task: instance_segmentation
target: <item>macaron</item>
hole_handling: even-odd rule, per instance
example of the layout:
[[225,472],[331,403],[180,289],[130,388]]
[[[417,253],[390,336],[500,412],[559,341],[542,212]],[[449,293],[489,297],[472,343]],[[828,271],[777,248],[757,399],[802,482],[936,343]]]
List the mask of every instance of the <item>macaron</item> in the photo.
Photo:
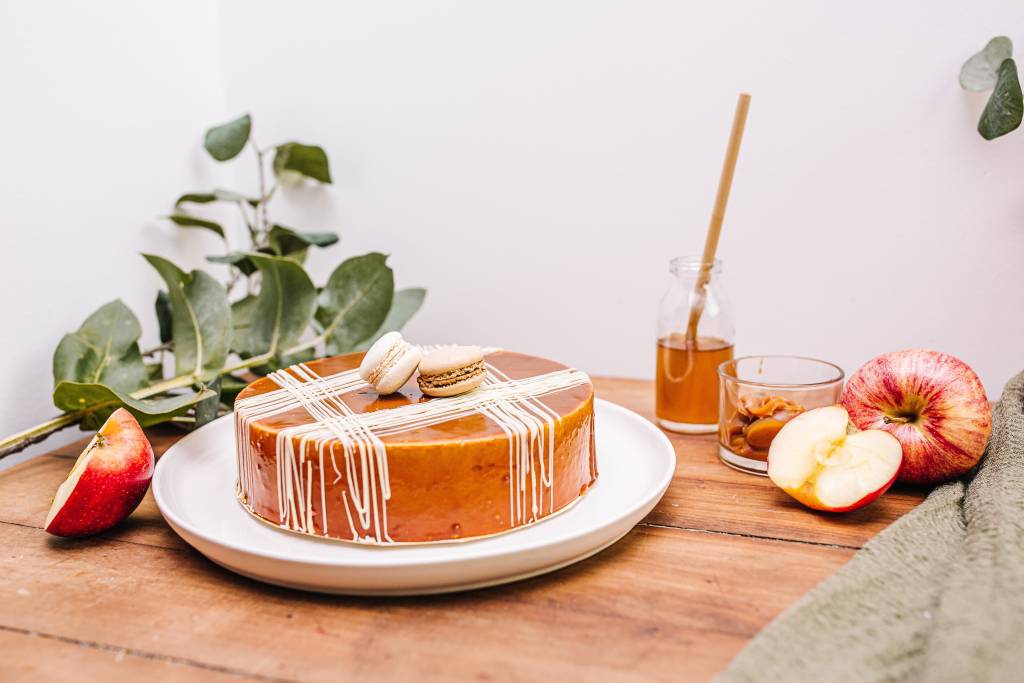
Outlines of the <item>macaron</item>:
[[366,353],[359,367],[359,376],[375,388],[378,393],[383,395],[393,393],[403,386],[412,376],[420,362],[422,354],[420,348],[405,341],[400,333],[396,331],[387,333],[377,340]]
[[470,391],[483,383],[486,373],[482,348],[475,346],[445,346],[430,351],[424,354],[419,365],[418,385],[424,394],[435,397],[450,397]]

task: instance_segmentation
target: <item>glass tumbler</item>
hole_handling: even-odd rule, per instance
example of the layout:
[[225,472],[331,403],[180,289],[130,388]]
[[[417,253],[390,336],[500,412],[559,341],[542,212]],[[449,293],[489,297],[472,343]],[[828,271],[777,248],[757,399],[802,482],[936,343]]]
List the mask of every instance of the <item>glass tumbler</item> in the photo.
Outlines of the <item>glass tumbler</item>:
[[[721,260],[706,264],[700,257],[680,257],[670,261],[670,282],[660,305],[657,325],[656,414],[659,425],[667,430],[686,433],[713,433],[717,430],[719,409],[717,368],[723,362],[733,357],[734,324],[731,305],[723,285]],[[700,313],[693,326],[690,318]]]
[[775,436],[788,420],[805,411],[838,403],[844,378],[842,369],[831,363],[810,358],[781,356],[748,356],[725,361],[718,368],[719,383],[719,428],[720,458],[726,465],[745,472],[766,475],[768,450]]

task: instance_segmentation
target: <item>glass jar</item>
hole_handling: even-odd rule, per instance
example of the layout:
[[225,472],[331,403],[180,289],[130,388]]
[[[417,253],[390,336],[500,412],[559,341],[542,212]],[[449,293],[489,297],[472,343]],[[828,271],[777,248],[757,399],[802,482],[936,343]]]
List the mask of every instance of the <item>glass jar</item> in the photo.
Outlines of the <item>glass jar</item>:
[[718,366],[733,357],[734,326],[732,308],[723,286],[721,260],[706,264],[700,257],[683,256],[670,261],[669,270],[671,276],[668,289],[661,300],[657,325],[656,414],[659,425],[668,430],[685,433],[714,433],[718,428]]
[[725,464],[745,472],[763,475],[767,473],[768,450],[775,436],[789,420],[805,411],[838,403],[844,376],[842,369],[832,363],[810,358],[790,356],[750,356],[723,362],[718,370],[720,381],[720,426],[719,430],[720,458]]

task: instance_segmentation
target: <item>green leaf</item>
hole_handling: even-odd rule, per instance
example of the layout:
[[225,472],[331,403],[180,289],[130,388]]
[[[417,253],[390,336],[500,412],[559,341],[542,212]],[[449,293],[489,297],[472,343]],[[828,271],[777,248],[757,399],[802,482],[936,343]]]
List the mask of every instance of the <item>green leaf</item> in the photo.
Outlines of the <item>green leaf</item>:
[[231,313],[226,291],[223,286],[208,274],[200,270],[185,273],[169,261],[158,256],[143,254],[147,261],[154,267],[164,280],[168,288],[172,319],[172,330],[177,376],[191,376],[205,382],[215,377],[223,367],[228,354],[231,336]]
[[384,322],[391,307],[394,290],[393,271],[386,264],[386,254],[370,253],[365,255],[348,259],[338,266],[329,278],[319,297],[319,307],[316,317],[323,330],[327,353],[331,355],[350,352],[361,341],[373,334]]
[[232,252],[225,255],[206,256],[206,261],[214,263],[232,265],[239,269],[244,276],[249,276],[256,271],[256,267],[248,257],[246,253],[240,252]]
[[1012,57],[1012,42],[1008,37],[998,36],[989,41],[983,49],[965,62],[960,72],[959,81],[962,88],[971,91],[985,91],[993,89],[997,83],[999,68],[1005,60]]
[[217,418],[220,408],[221,386],[221,378],[218,377],[205,387],[212,392],[212,395],[200,401],[195,404],[194,413],[195,423],[194,421],[193,430],[197,429]]
[[149,382],[158,382],[164,379],[163,374],[163,364],[160,362],[146,363],[147,373]]
[[426,295],[426,290],[422,288],[408,288],[394,291],[393,302],[385,320],[374,334],[358,344],[353,351],[365,351],[378,339],[388,332],[401,330],[422,305]]
[[987,141],[1006,134],[1020,126],[1024,112],[1024,100],[1014,59],[1006,59],[998,69],[998,80],[979,121],[978,131]]
[[316,351],[312,348],[308,348],[294,353],[279,355],[264,364],[250,368],[250,370],[254,375],[264,376],[272,372],[290,367],[299,363],[306,363],[316,358]]
[[273,166],[275,175],[281,176],[284,171],[293,171],[309,178],[328,184],[332,182],[330,175],[328,158],[325,151],[320,146],[306,145],[294,141],[277,146]]
[[167,218],[179,226],[189,228],[200,228],[209,230],[214,232],[222,238],[225,238],[225,234],[221,225],[215,222],[190,216],[183,214],[175,214],[167,217]]
[[249,357],[267,354],[276,355],[295,344],[309,325],[316,306],[316,290],[308,276],[300,265],[288,259],[251,252],[249,256],[261,273],[260,291],[251,302],[236,304],[234,310],[239,312],[245,318],[243,327],[237,331],[235,350],[245,357]]
[[243,334],[247,334],[252,322],[258,299],[255,295],[248,295],[242,299],[232,303],[231,307],[232,311],[233,337],[236,341],[235,345],[237,350],[237,340],[241,338]]
[[154,306],[159,329],[159,336],[161,343],[167,343],[173,338],[172,333],[172,322],[170,298],[167,291],[162,289],[158,291]]
[[68,412],[87,411],[80,425],[83,430],[98,429],[114,410],[120,407],[125,407],[132,413],[143,427],[159,423],[185,412],[196,403],[214,394],[207,389],[182,395],[151,399],[135,399],[125,392],[115,390],[102,384],[61,381],[56,386],[53,396],[54,405],[61,411]]
[[138,320],[134,314],[119,298],[102,306],[85,320],[77,331],[64,336],[55,351],[52,366],[55,386],[63,381],[102,383],[123,391],[133,391],[147,384],[147,371],[137,343],[142,331]]
[[288,257],[300,263],[304,262],[307,251],[310,246],[325,247],[333,245],[339,241],[338,234],[331,232],[299,232],[283,226],[274,224],[268,235],[268,243],[271,249],[278,255]]
[[217,201],[240,202],[245,202],[254,207],[258,206],[260,200],[256,198],[250,198],[233,191],[220,189],[217,189],[210,193],[187,193],[179,197],[175,203],[175,208],[185,203],[191,203],[204,204]]
[[243,150],[249,138],[251,130],[251,117],[247,113],[239,118],[227,123],[209,129],[205,135],[204,147],[215,160],[224,161],[234,158]]
[[220,402],[228,408],[232,409],[235,400],[240,392],[249,385],[246,381],[233,375],[224,375],[220,377],[221,387]]

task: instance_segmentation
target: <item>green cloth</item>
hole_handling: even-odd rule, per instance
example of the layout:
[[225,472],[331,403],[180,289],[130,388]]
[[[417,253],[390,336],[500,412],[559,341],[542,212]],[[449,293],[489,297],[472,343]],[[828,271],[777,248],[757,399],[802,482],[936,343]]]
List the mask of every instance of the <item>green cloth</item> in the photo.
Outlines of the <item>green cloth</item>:
[[824,581],[757,635],[717,680],[721,683],[752,682],[873,682],[877,681],[976,682],[1024,681],[1024,375],[1011,379],[994,411],[993,433],[985,457],[974,473],[936,488],[920,506],[903,517],[868,543],[832,577]]

